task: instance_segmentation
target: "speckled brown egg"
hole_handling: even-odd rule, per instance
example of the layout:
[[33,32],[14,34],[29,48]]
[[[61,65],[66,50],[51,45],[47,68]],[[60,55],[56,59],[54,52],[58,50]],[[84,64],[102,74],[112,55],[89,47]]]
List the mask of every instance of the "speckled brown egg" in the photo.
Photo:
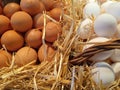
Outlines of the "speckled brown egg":
[[31,15],[34,15],[41,12],[41,14],[44,9],[45,11],[45,8],[43,4],[41,4],[43,3],[38,0],[21,0],[20,5],[22,10],[25,11]]
[[3,15],[0,15],[0,35],[1,35],[6,31],[9,29],[10,29],[10,22],[9,18]]
[[29,45],[31,47],[35,48],[39,48],[42,43],[42,32],[40,30],[36,29],[31,29],[33,30],[28,31],[25,36],[25,40],[28,46]]
[[59,24],[52,22],[48,22],[46,26],[45,36],[45,40],[49,42],[55,42],[53,41],[57,40],[58,36],[61,35],[62,29],[60,25],[61,24]]
[[0,68],[9,66],[12,59],[12,57],[10,53],[4,50],[0,50]]
[[8,30],[10,31],[6,31],[1,37],[1,44],[4,45],[5,45],[6,49],[10,51],[15,51],[22,47],[24,43],[24,39],[20,34],[13,30]]
[[55,51],[52,47],[52,46],[46,44],[44,45],[43,45],[39,48],[38,53],[38,57],[40,62],[44,61],[45,60],[49,61],[53,60],[54,54],[55,56]]
[[17,11],[19,12],[15,12],[11,17],[11,24],[14,30],[15,29],[17,31],[21,32],[25,32],[30,29],[32,28],[33,20],[32,22],[32,17],[27,13],[23,11]]
[[37,59],[37,52],[32,48],[25,46],[27,47],[23,47],[16,52],[15,59],[15,64],[19,66],[22,66],[27,64],[31,62],[34,62],[34,65]]
[[10,18],[15,12],[20,11],[20,7],[19,4],[12,2],[13,3],[9,3],[6,5],[5,6],[3,9],[3,13],[8,17]]
[[[44,15],[40,13],[38,14],[34,17],[34,27],[40,29],[40,30],[43,29],[44,25]],[[46,23],[48,23],[50,21],[46,16]]]

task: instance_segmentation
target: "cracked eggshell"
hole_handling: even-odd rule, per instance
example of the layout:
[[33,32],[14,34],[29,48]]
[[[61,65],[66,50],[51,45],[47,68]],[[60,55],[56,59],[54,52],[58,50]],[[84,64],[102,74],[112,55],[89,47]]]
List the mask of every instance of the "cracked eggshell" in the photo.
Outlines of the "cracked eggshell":
[[90,36],[91,32],[91,28],[92,20],[88,18],[86,18],[86,19],[82,21],[80,27],[78,29],[77,33],[78,33],[80,38],[85,39],[86,39]]
[[98,84],[100,84],[102,80],[102,83],[102,84],[106,86],[106,85],[110,85],[115,79],[115,74],[112,68],[108,63],[103,62],[99,62],[97,63],[92,66],[96,67],[91,70],[92,74],[92,79]]
[[115,17],[109,14],[105,13],[106,14],[102,14],[97,17],[94,23],[94,30],[97,36],[104,37],[108,37],[109,38],[113,37],[113,36],[117,31],[117,21]]
[[114,63],[111,65],[113,70],[114,70],[116,77],[116,78],[120,78],[120,62],[115,62],[117,63]]
[[111,61],[116,62],[120,62],[120,49],[114,49],[114,51],[110,58],[111,58]]
[[91,3],[87,3],[84,8],[83,10],[83,14],[85,18],[92,17],[92,16],[97,17],[100,13],[100,6],[95,2],[89,2]]

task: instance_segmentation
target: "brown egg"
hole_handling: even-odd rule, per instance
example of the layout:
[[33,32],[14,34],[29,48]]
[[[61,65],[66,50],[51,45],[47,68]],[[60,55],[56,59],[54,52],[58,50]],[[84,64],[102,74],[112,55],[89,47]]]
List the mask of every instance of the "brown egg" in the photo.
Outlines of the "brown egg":
[[0,6],[2,6],[2,0],[0,0]]
[[53,8],[62,8],[64,5],[65,4],[60,1],[56,1],[53,6]]
[[2,48],[1,41],[1,37],[0,40],[0,50]]
[[25,36],[25,40],[28,46],[29,45],[31,47],[35,48],[39,48],[42,43],[42,32],[40,30],[36,29],[31,29],[33,30],[28,31]]
[[10,29],[10,22],[9,18],[3,15],[0,15],[0,35],[1,35],[6,31],[9,29]]
[[[44,25],[44,18],[43,14],[40,13],[38,14],[34,17],[34,27],[39,29],[43,29]],[[46,16],[46,23],[48,23],[50,21]]]
[[11,24],[14,30],[15,29],[17,31],[21,32],[25,32],[30,29],[32,28],[33,21],[32,20],[31,16],[27,13],[23,11],[17,11],[19,12],[15,12],[11,17]]
[[22,66],[27,64],[33,61],[35,61],[36,63],[37,57],[37,53],[33,48],[27,47],[23,47],[17,51],[15,57],[15,64],[19,66]]
[[46,26],[45,36],[45,40],[49,42],[55,42],[53,41],[57,40],[59,34],[60,35],[62,31],[62,29],[60,25],[53,22],[48,22]]
[[53,7],[56,2],[55,0],[41,0],[41,1],[45,6],[46,10],[48,11],[52,9],[53,9]]
[[0,14],[2,14],[2,7],[0,5]]
[[44,9],[45,11],[45,8],[43,4],[38,0],[21,0],[20,5],[22,10],[27,12],[31,15],[34,15],[43,11]]
[[7,50],[11,51],[15,51],[22,47],[24,43],[24,39],[20,34],[13,30],[8,30],[10,31],[6,31],[1,37],[1,44],[4,45],[6,45],[4,46],[8,49]]
[[60,8],[55,8],[51,10],[50,13],[51,17],[58,21],[59,21],[61,16],[62,16],[62,9]]
[[[53,58],[55,54],[55,50],[49,45],[45,44],[46,45],[43,45],[39,48],[38,53],[38,57],[40,62],[44,61],[45,60],[51,61]],[[45,53],[45,49],[46,51],[46,56]]]
[[15,12],[20,11],[20,7],[19,4],[12,2],[10,3],[9,3],[6,5],[5,6],[3,9],[3,13],[8,17],[10,18]]
[[40,1],[39,5],[40,3],[40,12],[38,13],[43,13],[43,11],[47,10],[45,9],[45,5]]
[[4,50],[0,50],[0,68],[9,66],[12,59],[12,57],[10,53],[9,53]]

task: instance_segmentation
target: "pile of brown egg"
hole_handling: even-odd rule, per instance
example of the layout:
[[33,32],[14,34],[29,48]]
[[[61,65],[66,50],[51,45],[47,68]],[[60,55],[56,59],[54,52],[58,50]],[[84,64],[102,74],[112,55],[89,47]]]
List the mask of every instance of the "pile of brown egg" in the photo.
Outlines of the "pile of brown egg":
[[[62,5],[61,1],[55,0],[21,0],[20,3],[20,4],[12,2],[7,4],[4,6],[3,7],[1,3],[0,6],[0,68],[5,67],[10,65],[12,60],[12,55],[13,51],[15,53],[14,58],[15,56],[15,60],[14,64],[20,66],[26,65],[27,64],[33,61],[33,62],[39,60],[40,62],[44,60],[45,59],[49,61],[51,60],[55,53],[55,49],[52,46],[53,42],[57,40],[61,34],[62,32],[62,27],[60,23],[60,22],[62,18],[62,9],[61,5]],[[44,37],[46,44],[43,45],[42,40],[43,40],[43,36]],[[46,51],[46,55],[45,53]]]

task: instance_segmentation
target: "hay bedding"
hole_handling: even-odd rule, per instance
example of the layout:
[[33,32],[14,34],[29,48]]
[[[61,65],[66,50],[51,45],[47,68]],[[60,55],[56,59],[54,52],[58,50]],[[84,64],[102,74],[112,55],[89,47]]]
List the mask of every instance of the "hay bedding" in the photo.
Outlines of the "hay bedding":
[[[118,39],[112,40],[106,43],[99,43],[83,52],[84,53],[80,53],[82,48],[86,43],[84,43],[81,39],[80,40],[76,34],[76,31],[78,27],[79,23],[79,21],[81,21],[83,17],[82,12],[81,14],[84,4],[85,6],[86,1],[85,0],[81,0],[81,1],[75,4],[74,4],[72,0],[62,0],[62,1],[65,5],[63,8],[66,13],[67,14],[63,14],[63,21],[61,22],[64,26],[63,27],[63,33],[61,37],[54,43],[54,47],[58,48],[57,49],[56,55],[54,56],[53,61],[49,62],[45,61],[43,62],[39,65],[32,65],[28,64],[22,67],[18,67],[14,66],[10,67],[7,67],[0,69],[0,89],[3,90],[120,90],[120,80],[117,80],[110,85],[105,87],[102,84],[98,85],[92,80],[90,72],[92,67],[88,65],[92,64],[92,63],[87,61],[91,56],[99,52],[109,50],[116,48],[120,48],[120,39]],[[13,56],[13,61],[14,59],[14,54]]]

